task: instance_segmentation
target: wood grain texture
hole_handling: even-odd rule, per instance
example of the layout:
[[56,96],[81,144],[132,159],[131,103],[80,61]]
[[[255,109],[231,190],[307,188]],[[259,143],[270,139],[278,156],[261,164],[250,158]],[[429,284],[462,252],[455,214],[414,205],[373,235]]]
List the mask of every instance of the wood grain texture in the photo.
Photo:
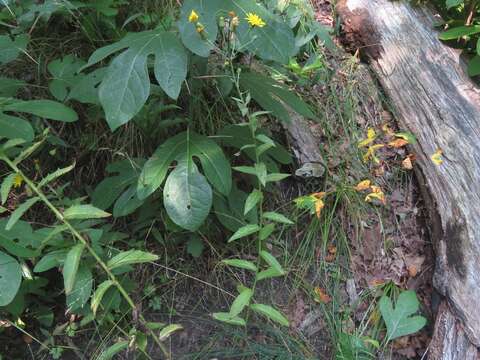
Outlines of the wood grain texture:
[[432,342],[429,347],[428,358],[430,360],[455,360],[459,359],[466,360],[478,360],[479,356],[477,348],[473,345],[468,340],[461,325],[457,319],[452,314],[447,303],[443,302],[439,307],[438,313],[436,318],[435,327],[435,331]]
[[[373,0],[342,0],[337,9],[343,21],[347,40],[351,46],[362,49],[394,107],[400,127],[415,134],[419,142],[413,146],[433,204],[432,224],[436,259],[434,285],[448,300],[454,315],[461,321],[463,330],[473,344],[480,347],[480,97],[477,89],[464,71],[458,52],[443,45],[438,39],[438,34],[433,27],[434,16],[429,10],[411,7],[408,3],[401,1]],[[429,158],[439,148],[444,153],[444,163],[438,167]],[[453,356],[443,359],[464,359]]]

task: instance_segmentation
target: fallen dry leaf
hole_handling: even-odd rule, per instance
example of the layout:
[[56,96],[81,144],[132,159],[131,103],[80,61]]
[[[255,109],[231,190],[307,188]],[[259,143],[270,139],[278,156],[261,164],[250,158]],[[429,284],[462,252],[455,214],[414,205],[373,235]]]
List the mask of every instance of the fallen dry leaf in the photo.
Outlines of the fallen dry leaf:
[[402,167],[407,170],[412,170],[413,168],[413,161],[415,160],[415,156],[413,154],[409,154],[402,162]]
[[316,296],[315,297],[315,301],[316,301],[320,303],[328,303],[331,301],[331,297],[327,294],[326,293],[323,289],[319,287],[315,287],[314,291]]
[[364,180],[360,182],[355,186],[355,190],[358,191],[363,191],[369,189],[371,185],[371,181],[369,180]]
[[400,148],[405,146],[409,144],[410,143],[406,140],[401,138],[398,138],[388,143],[389,146],[395,148]]

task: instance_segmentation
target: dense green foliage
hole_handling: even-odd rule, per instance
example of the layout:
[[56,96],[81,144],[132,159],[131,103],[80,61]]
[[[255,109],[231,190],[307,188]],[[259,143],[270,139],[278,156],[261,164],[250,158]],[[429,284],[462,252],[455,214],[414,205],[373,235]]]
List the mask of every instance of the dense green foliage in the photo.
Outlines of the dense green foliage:
[[446,0],[446,3],[434,3],[440,11],[446,22],[449,27],[440,34],[440,39],[449,42],[452,46],[461,47],[466,51],[470,59],[468,66],[468,75],[473,76],[480,75],[480,47],[478,44],[480,37],[480,9],[477,1],[453,0]]
[[[55,332],[71,333],[94,322],[101,331],[117,327],[124,337],[105,350],[98,358],[107,359],[128,348],[148,356],[147,344],[153,342],[168,357],[163,341],[180,329],[180,325],[146,321],[138,308],[139,292],[135,270],[142,264],[156,266],[164,249],[184,247],[191,257],[199,257],[209,238],[228,244],[231,249],[219,265],[248,275],[237,279],[236,293],[227,312],[214,312],[211,317],[228,325],[245,326],[256,315],[284,328],[290,322],[280,310],[256,298],[257,284],[286,275],[286,270],[266,244],[271,237],[294,224],[294,219],[270,208],[267,200],[277,183],[290,176],[292,157],[275,136],[274,120],[289,122],[291,110],[313,120],[316,111],[294,91],[294,81],[304,84],[319,77],[324,67],[316,46],[333,47],[327,30],[314,21],[312,7],[303,1],[186,0],[181,7],[174,1],[85,0],[81,1],[3,1],[0,10],[0,165],[0,315],[20,331],[39,329],[45,338],[37,347],[60,359],[64,348],[55,345]],[[52,331],[62,311],[78,320]],[[249,244],[250,254],[238,251],[239,243]]]

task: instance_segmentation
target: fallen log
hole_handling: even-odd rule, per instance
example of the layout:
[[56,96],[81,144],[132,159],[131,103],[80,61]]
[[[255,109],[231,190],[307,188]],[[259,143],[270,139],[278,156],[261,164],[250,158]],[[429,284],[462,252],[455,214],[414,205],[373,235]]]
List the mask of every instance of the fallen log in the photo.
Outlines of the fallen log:
[[[400,127],[414,133],[418,142],[412,146],[422,178],[419,183],[425,183],[426,197],[429,202],[430,216],[436,260],[434,286],[446,299],[449,305],[439,315],[443,320],[437,322],[430,353],[434,359],[467,359],[480,358],[477,348],[480,344],[480,97],[478,89],[465,73],[458,51],[447,47],[438,40],[438,34],[434,29],[434,15],[429,9],[416,8],[403,1],[375,0],[342,0],[336,8],[342,20],[344,37],[349,46],[362,52],[384,89],[392,104]],[[443,152],[443,163],[437,166],[430,157],[439,149]],[[454,350],[460,343],[466,351],[462,353]]]

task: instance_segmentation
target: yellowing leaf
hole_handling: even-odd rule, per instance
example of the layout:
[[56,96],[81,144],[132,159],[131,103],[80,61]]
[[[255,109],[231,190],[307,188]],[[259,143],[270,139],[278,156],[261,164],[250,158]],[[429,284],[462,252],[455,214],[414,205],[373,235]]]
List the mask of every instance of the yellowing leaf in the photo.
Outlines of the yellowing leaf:
[[395,135],[395,134],[391,128],[390,128],[388,124],[384,124],[382,127],[382,129],[386,135],[391,137]]
[[367,138],[359,142],[358,145],[359,148],[362,147],[368,146],[370,144],[374,141],[376,137],[376,133],[374,129],[373,128],[369,128],[367,132]]
[[320,218],[321,212],[324,207],[324,203],[323,200],[319,199],[318,198],[315,202],[315,211],[317,218]]
[[377,157],[375,156],[375,152],[379,149],[384,147],[384,145],[382,144],[377,144],[369,147],[367,151],[364,155],[363,158],[364,162],[366,162],[371,158],[375,163],[379,163],[379,161]]
[[442,154],[443,154],[442,150],[438,149],[432,156],[431,154],[431,160],[437,165],[441,165],[443,162]]
[[321,288],[320,287],[316,287],[314,290],[315,296],[315,301],[319,302],[320,303],[328,303],[331,301],[331,297]]
[[394,140],[388,143],[390,144],[387,144],[391,147],[396,148],[400,148],[405,146],[409,144],[410,143],[406,140],[402,138],[398,138]]
[[367,202],[371,202],[375,199],[378,200],[384,204],[385,204],[386,200],[385,195],[379,186],[371,186],[371,188],[372,192],[365,197],[365,201]]
[[355,190],[358,191],[363,191],[369,189],[371,185],[371,181],[369,180],[364,180],[360,182],[355,186]]

